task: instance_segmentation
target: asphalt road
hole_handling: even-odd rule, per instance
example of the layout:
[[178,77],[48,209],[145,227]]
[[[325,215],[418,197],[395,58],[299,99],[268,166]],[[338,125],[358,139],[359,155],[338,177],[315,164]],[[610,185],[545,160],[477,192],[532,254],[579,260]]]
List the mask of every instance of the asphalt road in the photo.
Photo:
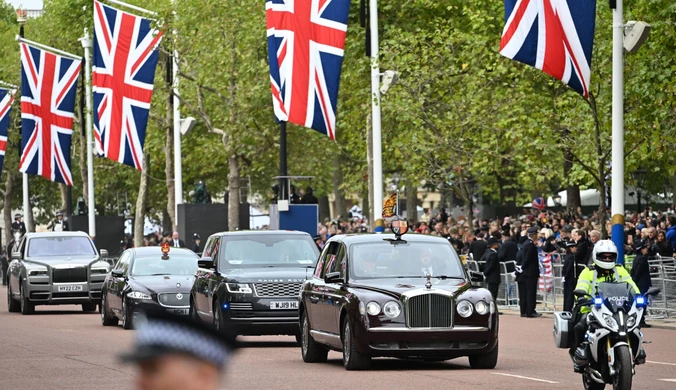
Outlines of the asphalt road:
[[[302,361],[299,348],[291,337],[242,337],[243,346],[228,368],[225,389],[331,389],[340,388],[398,389],[445,388],[482,389],[567,389],[582,388],[580,375],[574,374],[566,351],[554,348],[551,334],[552,318],[527,319],[505,313],[501,316],[500,337],[500,356],[497,369],[491,370],[471,370],[466,357],[442,363],[425,363],[392,359],[376,359],[371,370],[364,372],[347,372],[343,369],[340,353],[331,352],[327,364],[307,364]],[[112,388],[119,390],[133,388],[134,368],[118,364],[117,355],[129,348],[132,342],[133,331],[101,326],[99,314],[84,314],[78,306],[38,307],[36,314],[28,316],[7,312],[5,287],[0,288],[0,390],[62,389],[66,390]],[[645,345],[649,363],[637,368],[634,389],[676,389],[676,331],[650,328],[643,331],[651,344]]]

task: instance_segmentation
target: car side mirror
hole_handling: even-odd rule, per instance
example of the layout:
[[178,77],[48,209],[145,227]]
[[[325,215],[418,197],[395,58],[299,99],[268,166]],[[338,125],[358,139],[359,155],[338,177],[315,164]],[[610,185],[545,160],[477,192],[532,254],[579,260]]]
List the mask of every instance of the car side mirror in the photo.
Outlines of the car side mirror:
[[342,283],[346,282],[344,280],[341,276],[340,272],[330,272],[325,275],[324,279],[326,283]]
[[485,281],[485,278],[483,274],[479,272],[473,271],[469,271],[470,281],[473,283],[481,283]]
[[111,271],[111,275],[116,278],[123,278],[124,276],[124,271],[120,269],[116,269]]
[[650,287],[645,294],[647,296],[654,296],[658,295],[661,291],[661,289],[656,287]]
[[198,267],[200,268],[209,269],[213,269],[214,267],[213,259],[210,257],[204,257],[198,260]]
[[109,256],[109,254],[107,250],[105,249],[101,249],[100,252],[100,257],[104,258]]
[[20,260],[21,258],[21,253],[19,252],[12,252],[11,257],[12,260]]

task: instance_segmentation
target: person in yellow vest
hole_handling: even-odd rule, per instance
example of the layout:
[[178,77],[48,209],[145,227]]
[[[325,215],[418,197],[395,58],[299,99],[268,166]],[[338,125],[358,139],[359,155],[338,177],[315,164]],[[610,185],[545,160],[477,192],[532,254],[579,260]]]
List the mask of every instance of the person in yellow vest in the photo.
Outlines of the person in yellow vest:
[[[576,292],[588,294],[592,296],[596,295],[599,283],[608,282],[625,282],[630,284],[637,295],[641,293],[632,279],[628,271],[622,266],[616,263],[618,254],[617,248],[611,240],[600,240],[593,246],[592,257],[593,264],[589,266],[579,275],[575,291]],[[580,313],[579,319],[574,328],[575,334],[576,348],[574,352],[575,360],[582,364],[574,364],[575,372],[583,372],[588,358],[589,352],[588,344],[585,342],[584,338],[587,328],[587,316],[591,310],[588,306],[584,306],[579,309]]]

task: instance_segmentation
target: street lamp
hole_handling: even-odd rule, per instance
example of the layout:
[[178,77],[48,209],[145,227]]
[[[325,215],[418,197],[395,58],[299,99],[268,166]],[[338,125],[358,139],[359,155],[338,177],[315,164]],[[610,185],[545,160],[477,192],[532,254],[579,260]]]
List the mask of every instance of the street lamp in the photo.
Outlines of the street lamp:
[[632,173],[632,178],[636,181],[637,185],[636,189],[638,200],[638,209],[639,213],[640,213],[642,209],[641,200],[641,190],[644,184],[647,172],[646,170],[642,169],[638,169]]
[[562,206],[561,201],[561,197],[557,192],[552,198],[553,201],[556,207]]
[[24,38],[24,24],[26,23],[27,19],[27,10],[26,10],[21,7],[19,7],[16,11],[17,17],[17,21],[20,25],[20,32],[19,34],[21,38]]

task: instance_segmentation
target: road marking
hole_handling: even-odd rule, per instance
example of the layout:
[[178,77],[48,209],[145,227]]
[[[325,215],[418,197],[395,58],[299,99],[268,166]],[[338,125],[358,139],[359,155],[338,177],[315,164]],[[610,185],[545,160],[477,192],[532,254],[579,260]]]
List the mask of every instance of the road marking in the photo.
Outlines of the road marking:
[[676,379],[659,379],[660,381],[671,382],[676,383]]
[[510,374],[500,373],[491,373],[494,375],[498,375],[512,377],[520,379],[524,379],[529,380],[541,382],[552,384],[556,384],[559,382],[552,381],[536,378],[523,376]]
[[647,361],[647,363],[656,364],[665,365],[676,366],[676,363],[669,363],[661,362],[651,361]]

